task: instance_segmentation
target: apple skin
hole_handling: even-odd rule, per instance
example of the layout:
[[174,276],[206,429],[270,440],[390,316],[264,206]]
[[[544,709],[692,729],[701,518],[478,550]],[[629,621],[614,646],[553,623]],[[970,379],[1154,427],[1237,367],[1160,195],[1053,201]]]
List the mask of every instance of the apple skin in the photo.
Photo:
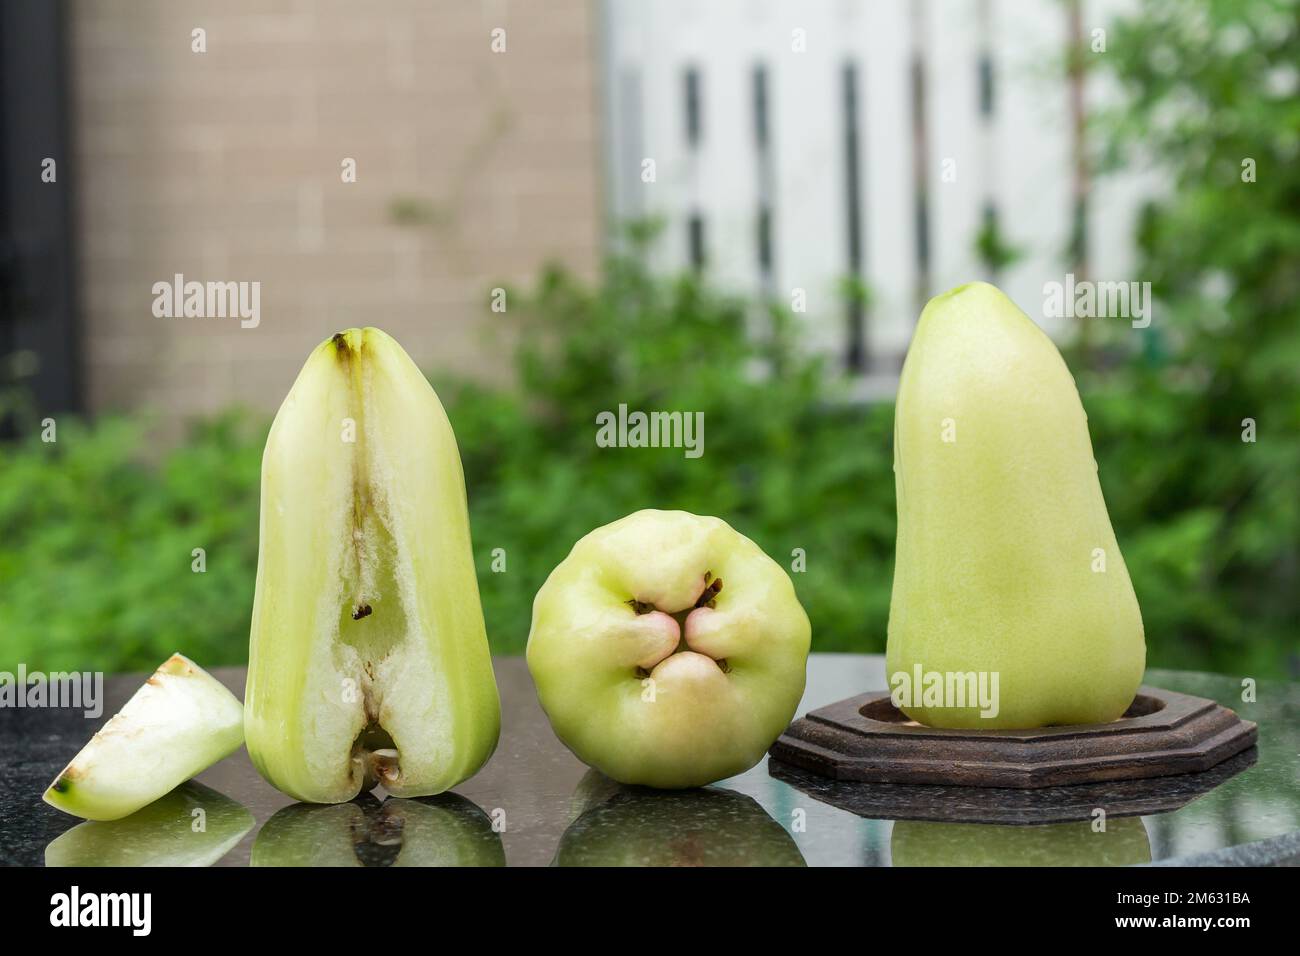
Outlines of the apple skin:
[[583,761],[618,782],[667,789],[698,787],[742,772],[756,764],[793,717],[803,692],[812,629],[787,573],[755,544],[721,520],[680,511],[642,510],[595,530],[578,541],[567,558],[553,570],[536,597],[526,656],[542,707],[559,739]]
[[[934,298],[922,312],[901,375],[896,406],[894,453],[898,518],[896,555],[887,641],[887,679],[901,673],[999,673],[997,716],[982,716],[979,707],[904,706],[904,712],[920,723],[940,728],[1007,729],[1108,722],[1121,717],[1133,700],[1146,666],[1142,615],[1103,500],[1083,407],[1072,377],[1054,343],[1006,296],[990,284],[975,282]],[[1095,565],[1098,548],[1105,556],[1104,572]]]

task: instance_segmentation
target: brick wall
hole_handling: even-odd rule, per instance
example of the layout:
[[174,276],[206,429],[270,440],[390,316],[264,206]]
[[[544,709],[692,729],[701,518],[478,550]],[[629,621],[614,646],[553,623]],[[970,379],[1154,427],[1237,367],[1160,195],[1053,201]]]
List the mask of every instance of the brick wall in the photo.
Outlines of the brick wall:
[[[235,0],[216,4],[74,0],[71,15],[76,201],[87,398],[90,409],[154,407],[172,422],[237,401],[274,410],[311,347],[339,328],[371,324],[392,332],[422,366],[501,379],[509,368],[486,339],[490,287],[501,282],[527,282],[547,260],[560,260],[589,275],[598,259],[600,234],[594,11],[586,0],[514,2]],[[155,318],[152,285],[178,273],[197,281],[260,281],[261,325],[245,330],[235,318]],[[357,160],[357,182],[340,181],[344,157]],[[207,53],[191,52],[191,30],[205,29]],[[505,28],[506,52],[493,53],[491,31]]]

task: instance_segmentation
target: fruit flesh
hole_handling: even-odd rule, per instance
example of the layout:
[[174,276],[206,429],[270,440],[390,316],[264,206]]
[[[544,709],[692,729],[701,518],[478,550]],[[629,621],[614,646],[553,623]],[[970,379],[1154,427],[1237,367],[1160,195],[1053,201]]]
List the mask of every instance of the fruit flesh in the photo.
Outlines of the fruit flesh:
[[[1120,717],[1133,699],[1145,667],[1145,645],[1139,608],[1103,499],[1084,414],[1072,377],[1051,340],[998,289],[975,282],[933,299],[921,316],[902,373],[896,409],[895,451],[898,533],[887,650],[887,674],[926,672],[998,672],[999,714],[982,718],[979,707],[904,707],[910,717],[936,727],[989,729],[1106,722]],[[1097,570],[1097,548],[1104,557],[1104,571]]]
[[578,757],[619,782],[666,788],[696,787],[744,771],[757,762],[792,717],[803,692],[811,628],[787,574],[752,542],[717,518],[646,509],[587,534],[552,573],[535,600],[527,658],[543,706],[558,736]]
[[243,740],[242,707],[237,698],[218,681],[183,655],[173,654],[79,752],[44,793],[43,800],[56,808],[88,820],[107,821],[120,819],[148,805],[237,749]]
[[269,782],[302,801],[329,803],[346,801],[379,782],[397,797],[440,793],[473,774],[491,756],[499,732],[499,709],[473,563],[463,477],[456,441],[441,405],[424,376],[397,343],[379,329],[340,332],[313,351],[275,419],[263,458],[261,530],[245,721],[250,757]]

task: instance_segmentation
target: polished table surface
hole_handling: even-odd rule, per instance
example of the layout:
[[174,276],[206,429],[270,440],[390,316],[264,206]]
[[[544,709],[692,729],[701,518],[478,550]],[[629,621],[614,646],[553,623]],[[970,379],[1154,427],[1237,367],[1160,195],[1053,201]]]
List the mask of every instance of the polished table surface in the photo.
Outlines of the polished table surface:
[[[0,708],[0,863],[26,865],[187,863],[223,865],[636,864],[907,865],[1210,863],[1268,864],[1300,861],[1300,684],[1260,681],[1254,702],[1243,702],[1240,680],[1215,675],[1152,670],[1146,684],[1215,699],[1259,725],[1258,747],[1209,772],[1145,781],[1045,791],[976,791],[965,788],[834,784],[767,761],[708,789],[671,794],[621,788],[588,770],[557,741],[540,709],[523,659],[495,659],[503,712],[501,743],[487,767],[448,796],[381,803],[382,791],[337,807],[297,805],[260,778],[242,749],[160,802],[121,822],[84,824],[41,802],[42,790],[91,735],[141,685],[143,674],[106,678],[104,714],[93,721],[72,710]],[[810,659],[808,688],[798,713],[885,685],[882,656],[817,654]],[[213,673],[242,698],[244,669],[216,668]],[[1105,834],[1095,833],[1098,807],[1108,815]],[[200,835],[190,823],[206,820]]]

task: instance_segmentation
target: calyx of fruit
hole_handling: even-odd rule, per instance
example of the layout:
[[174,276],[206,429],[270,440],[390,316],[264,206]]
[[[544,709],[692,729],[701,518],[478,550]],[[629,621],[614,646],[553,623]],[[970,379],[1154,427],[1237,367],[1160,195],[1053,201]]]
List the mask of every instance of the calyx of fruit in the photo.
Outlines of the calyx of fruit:
[[263,457],[259,561],[251,631],[245,726],[250,757],[269,782],[300,800],[322,803],[344,802],[379,783],[398,797],[441,793],[476,772],[493,752],[499,732],[499,706],[474,569],[462,466],[452,429],[433,388],[398,343],[377,328],[339,332],[312,352],[274,420]]
[[998,675],[998,700],[992,708],[960,699],[906,702],[901,709],[918,721],[935,727],[993,729],[1108,722],[1121,716],[1131,703],[1144,673],[1145,643],[1139,607],[1103,499],[1084,412],[1073,379],[1053,342],[997,288],[974,282],[933,299],[922,313],[904,365],[897,398],[894,448],[898,519],[896,556],[887,646],[887,678],[893,683],[898,675]]
[[118,820],[144,807],[237,749],[243,740],[242,705],[228,689],[188,658],[174,653],[76,755],[44,793],[43,800],[61,810],[89,820]]
[[701,786],[752,767],[789,722],[802,695],[811,628],[787,574],[752,542],[719,519],[675,511],[643,510],[589,533],[551,574],[537,596],[526,656],[542,705],[557,735],[579,758],[619,782],[665,788]]

